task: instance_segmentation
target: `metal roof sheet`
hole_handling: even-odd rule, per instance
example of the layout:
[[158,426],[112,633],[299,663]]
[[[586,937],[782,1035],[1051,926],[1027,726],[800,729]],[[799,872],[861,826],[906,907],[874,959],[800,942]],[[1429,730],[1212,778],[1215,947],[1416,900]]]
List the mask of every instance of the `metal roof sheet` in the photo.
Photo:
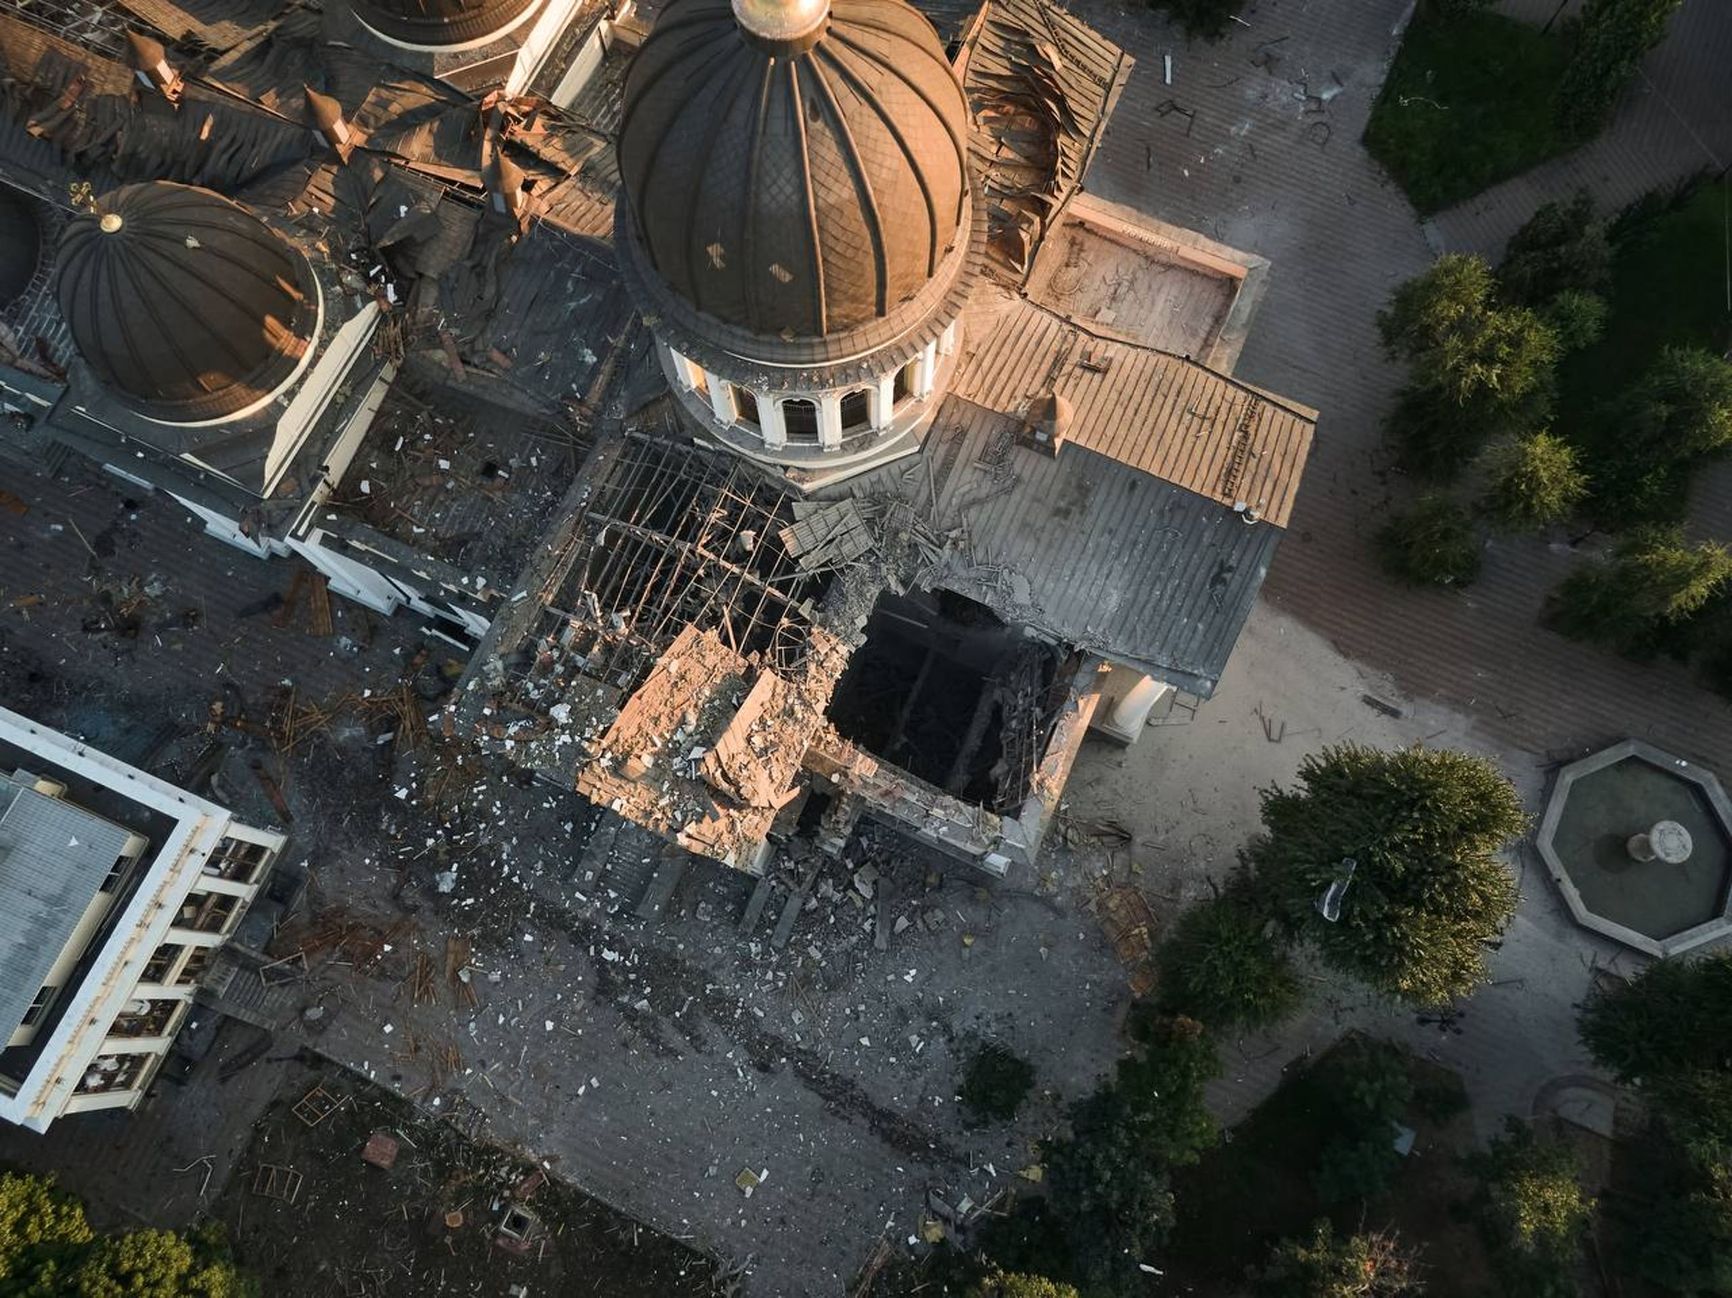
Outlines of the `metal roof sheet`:
[[1067,442],[1055,457],[1017,443],[1021,419],[994,411],[952,394],[940,406],[924,451],[933,476],[895,465],[854,480],[845,489],[857,497],[900,495],[924,510],[936,492],[931,526],[952,539],[948,549],[917,578],[920,585],[949,589],[987,605],[1006,620],[1142,669],[1201,697],[1211,695],[1260,588],[1282,531],[1268,524],[1248,525],[1227,506],[1084,446]]
[[18,1026],[130,836],[128,831],[67,801],[44,794],[14,777],[0,777],[0,1041],[5,1041]]
[[978,292],[964,320],[966,353],[951,387],[952,394],[1005,414],[1024,416],[1038,399],[1054,393],[1066,398],[1074,412],[1068,441],[1231,507],[1242,502],[1269,521],[1285,527],[1314,432],[1315,415],[1182,356],[1095,332],[1028,300],[997,290]]

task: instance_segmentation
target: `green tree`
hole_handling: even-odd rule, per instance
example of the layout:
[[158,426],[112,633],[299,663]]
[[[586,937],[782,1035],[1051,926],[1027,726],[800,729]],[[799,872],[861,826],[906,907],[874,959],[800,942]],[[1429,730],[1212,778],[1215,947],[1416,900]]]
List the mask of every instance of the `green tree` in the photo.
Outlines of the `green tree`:
[[1237,889],[1187,909],[1157,953],[1160,1003],[1169,1013],[1185,1015],[1218,1029],[1265,1027],[1290,1015],[1300,1000],[1299,985],[1286,954],[1268,931],[1269,923]]
[[1579,351],[1598,341],[1604,333],[1610,309],[1605,299],[1597,295],[1577,290],[1566,290],[1559,293],[1539,309],[1541,318],[1554,334],[1561,354]]
[[1384,568],[1393,576],[1414,586],[1466,586],[1479,574],[1481,543],[1468,512],[1443,495],[1429,494],[1420,498],[1409,510],[1394,515],[1377,533],[1376,544]]
[[1071,1285],[1024,1273],[1011,1273],[994,1268],[967,1291],[966,1298],[1078,1298],[1077,1290]]
[[1689,546],[1678,529],[1643,529],[1621,543],[1609,558],[1576,567],[1550,596],[1545,613],[1545,622],[1563,635],[1601,645],[1633,659],[1644,660],[1665,651],[1679,654],[1688,648],[1691,619],[1732,579],[1732,555],[1715,542]]
[[[1526,820],[1517,791],[1493,764],[1475,755],[1417,747],[1390,751],[1349,744],[1313,752],[1301,763],[1296,789],[1268,789],[1262,796],[1263,831],[1245,850],[1245,859],[1291,932],[1312,942],[1326,962],[1405,1002],[1434,1006],[1470,992],[1486,979],[1484,950],[1502,934],[1514,913],[1518,889],[1496,854],[1523,831]],[[1338,883],[1338,917],[1332,921],[1320,913],[1319,902]]]
[[1628,441],[1645,453],[1661,453],[1683,458],[1704,455],[1732,445],[1732,364],[1699,347],[1666,347],[1635,388],[1627,411]]
[[1690,471],[1696,461],[1732,444],[1732,365],[1699,348],[1666,347],[1605,419],[1605,428],[1597,438],[1590,470],[1595,482],[1594,514],[1612,527],[1672,521],[1681,517],[1686,504]]
[[1732,1036],[1726,1029],[1732,1022],[1732,952],[1718,951],[1696,960],[1664,959],[1651,964],[1624,983],[1597,987],[1584,1001],[1578,1022],[1579,1035],[1596,1062],[1626,1084],[1702,1069],[1732,1071]]
[[1168,1166],[1149,1156],[1144,1146],[1138,1113],[1120,1089],[1111,1083],[1072,1106],[1070,1137],[1051,1146],[1047,1159],[1051,1211],[1068,1241],[1077,1278],[1089,1287],[1117,1293],[1126,1291],[1139,1261],[1148,1258],[1164,1242],[1173,1225],[1174,1209]]
[[1394,1232],[1362,1232],[1338,1238],[1329,1220],[1316,1221],[1309,1236],[1279,1240],[1253,1282],[1256,1298],[1406,1298],[1423,1292],[1413,1255],[1402,1247]]
[[0,1174],[0,1293],[6,1292],[7,1282],[37,1264],[45,1256],[75,1252],[94,1238],[81,1203],[73,1196],[57,1189],[52,1178],[8,1172]]
[[1401,285],[1376,320],[1385,346],[1392,355],[1412,363],[1418,383],[1438,389],[1461,406],[1485,399],[1493,409],[1509,409],[1538,390],[1549,387],[1558,351],[1555,336],[1531,310],[1498,306],[1496,278],[1484,260],[1473,255],[1447,254],[1421,275]]
[[1583,189],[1567,202],[1546,202],[1511,238],[1496,273],[1504,302],[1540,309],[1566,291],[1596,296],[1604,293],[1611,280],[1612,249],[1605,224],[1596,219],[1592,197]]
[[1348,1037],[1315,1065],[1306,1083],[1320,1098],[1318,1123],[1324,1141],[1313,1179],[1321,1200],[1330,1205],[1378,1197],[1384,1193],[1402,1160],[1394,1146],[1398,1122],[1414,1095],[1405,1052],[1393,1044],[1356,1035]]
[[977,1122],[1008,1121],[1013,1118],[1033,1085],[1034,1071],[1031,1065],[1001,1044],[989,1043],[977,1049],[966,1068],[959,1094],[962,1103]]
[[1432,477],[1448,477],[1460,469],[1494,435],[1538,426],[1550,409],[1561,346],[1554,331],[1531,308],[1499,306],[1496,279],[1482,258],[1451,253],[1396,290],[1389,307],[1378,315],[1379,332],[1390,355],[1410,362],[1410,379],[1386,424],[1405,468]]
[[1623,1081],[1640,1087],[1656,1123],[1651,1139],[1631,1144],[1632,1156],[1644,1170],[1650,1189],[1617,1233],[1620,1265],[1640,1277],[1679,1295],[1721,1295],[1732,1292],[1732,1039],[1725,1027],[1732,1019],[1732,952],[1718,952],[1695,961],[1668,959],[1655,962],[1626,983],[1595,989],[1584,1003],[1577,1026],[1595,1060]]
[[1118,1063],[1113,1079],[1070,1108],[1071,1136],[1048,1147],[1049,1208],[1068,1244],[1076,1281],[1087,1289],[1115,1293],[1133,1293],[1140,1278],[1136,1264],[1154,1254],[1174,1224],[1170,1169],[1197,1161],[1218,1139],[1218,1130],[1203,1101],[1204,1085],[1219,1072],[1218,1057],[1201,1024],[1182,1017],[1155,1020],[1147,1028],[1143,1049]]
[[146,1229],[97,1240],[78,1265],[69,1272],[67,1298],[238,1298],[245,1290],[231,1266],[203,1258],[188,1239],[174,1232]]
[[1578,1291],[1573,1272],[1582,1237],[1593,1208],[1580,1183],[1578,1163],[1571,1148],[1559,1141],[1538,1139],[1529,1126],[1509,1117],[1504,1134],[1491,1142],[1486,1151],[1465,1158],[1464,1163],[1479,1182],[1471,1205],[1506,1291],[1532,1294],[1537,1298],[1573,1298]]
[[1558,88],[1557,121],[1563,133],[1583,141],[1603,129],[1625,85],[1635,74],[1644,55],[1663,38],[1670,15],[1678,8],[1682,0],[1586,0],[1579,20],[1572,26],[1573,51]]
[[1171,1167],[1193,1164],[1219,1140],[1219,1128],[1203,1100],[1207,1083],[1221,1072],[1216,1046],[1201,1023],[1183,1015],[1159,1016],[1144,1028],[1142,1049],[1117,1064],[1116,1079],[1138,1121],[1138,1138],[1149,1156]]
[[0,1176],[0,1298],[255,1298],[256,1282],[236,1269],[220,1229],[208,1228],[184,1234],[150,1229],[98,1237],[90,1229],[78,1200],[55,1189],[50,1178],[8,1173]]
[[1487,484],[1481,507],[1501,527],[1511,531],[1536,531],[1563,521],[1582,503],[1588,492],[1588,480],[1578,466],[1577,451],[1567,442],[1548,431],[1537,431],[1493,448],[1487,455]]
[[1732,1291],[1732,1169],[1718,1165],[1698,1169],[1670,1193],[1650,1204],[1640,1221],[1626,1232],[1621,1252],[1626,1265],[1637,1275],[1661,1287],[1665,1292],[1692,1298],[1721,1298]]

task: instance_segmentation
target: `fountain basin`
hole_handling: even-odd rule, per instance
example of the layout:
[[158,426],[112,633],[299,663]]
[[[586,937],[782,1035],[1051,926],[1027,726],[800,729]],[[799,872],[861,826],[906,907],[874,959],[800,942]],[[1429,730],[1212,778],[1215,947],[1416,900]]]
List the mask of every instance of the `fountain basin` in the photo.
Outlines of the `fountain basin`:
[[[1536,837],[1536,847],[1578,924],[1659,958],[1673,955],[1732,933],[1732,804],[1715,775],[1641,741],[1628,739],[1558,770]],[[1662,821],[1674,821],[1686,830],[1691,844],[1688,858],[1680,863],[1632,858],[1629,841]]]

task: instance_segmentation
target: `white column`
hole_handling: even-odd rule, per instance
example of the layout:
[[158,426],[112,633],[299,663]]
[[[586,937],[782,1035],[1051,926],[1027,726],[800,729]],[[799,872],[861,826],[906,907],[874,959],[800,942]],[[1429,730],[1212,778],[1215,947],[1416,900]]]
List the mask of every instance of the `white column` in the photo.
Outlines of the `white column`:
[[895,372],[893,371],[878,378],[870,391],[869,400],[871,425],[876,430],[882,430],[890,424],[894,411],[894,392]]
[[760,427],[766,447],[770,449],[780,449],[786,445],[786,429],[781,405],[775,396],[769,392],[753,391],[758,407]]
[[701,368],[678,352],[669,347],[667,353],[671,360],[674,371],[682,385],[689,390],[695,390],[698,386],[703,372]]
[[952,321],[944,329],[938,341],[938,353],[943,356],[947,356],[953,353],[956,346],[958,334],[958,325],[956,321]]
[[726,380],[712,372],[705,370],[704,374],[712,411],[718,421],[726,425],[732,425],[737,417],[730,388]]
[[936,364],[936,342],[928,342],[923,349],[917,361],[914,378],[914,394],[917,398],[924,399],[930,396],[934,387]]
[[840,447],[842,440],[841,393],[828,393],[820,396],[819,401],[818,421],[819,443],[823,449],[834,449]]

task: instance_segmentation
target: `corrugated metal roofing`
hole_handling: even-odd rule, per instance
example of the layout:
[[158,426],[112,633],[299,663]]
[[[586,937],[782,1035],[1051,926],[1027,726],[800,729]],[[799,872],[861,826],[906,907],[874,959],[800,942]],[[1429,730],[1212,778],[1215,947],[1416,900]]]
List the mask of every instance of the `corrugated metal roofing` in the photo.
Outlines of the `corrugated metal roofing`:
[[1093,332],[1029,301],[997,290],[981,290],[965,318],[965,356],[950,390],[955,395],[1006,414],[1024,415],[1036,400],[1054,392],[1068,399],[1075,413],[1068,435],[1071,442],[1228,506],[1244,503],[1275,524],[1285,527],[1314,432],[1315,415],[1183,357]]
[[128,841],[129,832],[68,802],[43,794],[12,777],[0,777],[0,1043],[16,1030],[83,915]]
[[1204,698],[1212,693],[1257,594],[1282,531],[1268,524],[1248,525],[1228,507],[1084,447],[1067,443],[1056,457],[1016,443],[1021,421],[951,394],[940,406],[924,452],[932,477],[897,464],[852,481],[845,490],[858,497],[901,495],[924,511],[935,487],[938,505],[929,514],[934,532],[950,534],[947,552],[919,576],[919,585],[949,589],[985,604],[1007,620],[1142,669]]

